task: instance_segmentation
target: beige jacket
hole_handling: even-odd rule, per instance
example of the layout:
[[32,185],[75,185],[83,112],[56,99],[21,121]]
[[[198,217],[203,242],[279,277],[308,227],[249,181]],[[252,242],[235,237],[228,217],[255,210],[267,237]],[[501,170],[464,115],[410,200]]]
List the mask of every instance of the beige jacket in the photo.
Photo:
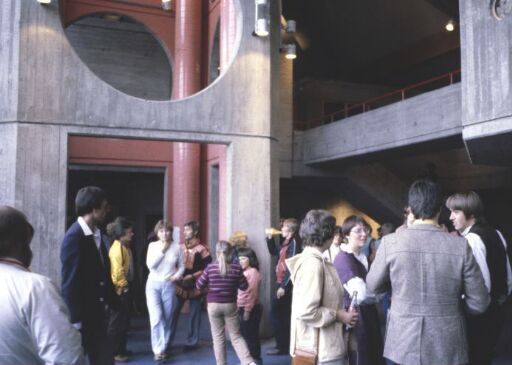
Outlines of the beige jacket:
[[290,344],[290,352],[292,357],[296,348],[303,350],[316,352],[318,343],[318,361],[323,362],[347,358],[347,348],[344,338],[344,331],[342,323],[336,321],[336,311],[343,308],[343,289],[333,265],[325,259],[319,251],[311,247],[306,247],[302,253],[286,260],[287,265],[291,274],[291,279],[293,283],[293,289]]

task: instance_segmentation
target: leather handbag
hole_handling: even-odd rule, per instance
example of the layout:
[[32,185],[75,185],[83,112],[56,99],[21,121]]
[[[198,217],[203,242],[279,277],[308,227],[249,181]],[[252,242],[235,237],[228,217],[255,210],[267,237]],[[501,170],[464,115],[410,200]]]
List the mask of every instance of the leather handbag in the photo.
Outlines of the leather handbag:
[[294,354],[292,358],[292,365],[316,365],[317,363],[317,354],[313,352],[297,349],[295,349]]

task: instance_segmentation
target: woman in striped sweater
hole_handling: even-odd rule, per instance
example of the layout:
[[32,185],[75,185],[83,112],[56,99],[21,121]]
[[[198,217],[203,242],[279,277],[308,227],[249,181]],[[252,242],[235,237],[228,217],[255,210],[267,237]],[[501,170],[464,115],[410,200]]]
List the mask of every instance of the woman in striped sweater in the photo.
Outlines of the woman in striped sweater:
[[233,249],[227,241],[218,241],[216,248],[217,261],[208,265],[196,283],[196,287],[201,290],[208,287],[207,301],[208,305],[207,309],[211,328],[215,356],[217,365],[227,365],[225,328],[229,333],[233,347],[242,365],[256,365],[250,354],[248,347],[240,332],[240,324],[238,315],[237,300],[237,295],[238,289],[245,290],[249,287],[240,265],[229,263]]

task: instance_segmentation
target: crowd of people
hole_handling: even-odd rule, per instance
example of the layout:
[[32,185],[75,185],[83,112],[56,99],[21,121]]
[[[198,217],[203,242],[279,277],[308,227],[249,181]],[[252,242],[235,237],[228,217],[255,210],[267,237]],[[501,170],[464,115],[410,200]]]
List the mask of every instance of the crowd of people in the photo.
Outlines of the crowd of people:
[[[379,240],[372,240],[370,226],[362,216],[349,216],[337,227],[335,217],[326,210],[310,210],[300,224],[295,218],[284,219],[278,232],[268,231],[266,242],[269,254],[276,257],[275,286],[269,310],[276,344],[266,355],[292,355],[292,364],[342,365],[384,365],[386,359],[397,364],[490,365],[503,325],[504,312],[512,289],[512,247],[508,246],[502,233],[485,222],[481,198],[474,192],[456,193],[444,199],[439,185],[429,180],[418,180],[411,185],[403,225],[397,229],[389,222],[379,227]],[[62,268],[61,292],[45,277],[28,271],[32,256],[29,244],[35,231],[22,212],[6,206],[0,208],[0,290],[6,297],[0,303],[3,324],[0,328],[0,364],[83,364],[86,357],[91,365],[128,361],[131,354],[127,347],[135,273],[134,257],[131,246],[134,234],[133,223],[119,216],[108,227],[108,239],[98,227],[106,223],[109,208],[107,194],[98,187],[85,187],[78,192],[75,201],[77,220],[67,230],[60,248]],[[226,365],[226,332],[242,365],[262,364],[259,328],[264,309],[260,297],[262,275],[257,257],[244,232],[236,231],[229,240],[216,242],[213,261],[208,245],[201,242],[199,222],[191,221],[183,226],[183,242],[173,242],[173,224],[161,219],[154,227],[154,239],[148,245],[145,263],[149,271],[145,288],[151,335],[151,346],[155,362],[164,362],[169,358],[179,319],[185,302],[190,303],[184,352],[198,348],[201,314],[205,300],[213,343],[213,350],[217,365]],[[449,221],[440,223],[439,218],[443,205],[450,211]],[[382,323],[381,307],[386,325]]]

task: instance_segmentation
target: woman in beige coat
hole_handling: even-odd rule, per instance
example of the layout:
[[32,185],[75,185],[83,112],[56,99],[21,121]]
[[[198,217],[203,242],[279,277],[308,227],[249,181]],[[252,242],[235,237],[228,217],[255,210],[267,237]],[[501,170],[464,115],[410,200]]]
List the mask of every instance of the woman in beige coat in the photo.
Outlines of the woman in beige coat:
[[343,307],[343,289],[333,265],[322,257],[322,253],[328,248],[331,243],[335,226],[335,218],[328,212],[324,210],[312,210],[307,213],[300,227],[300,235],[305,247],[302,253],[286,260],[294,286],[292,303],[290,351],[292,356],[299,350],[317,354],[318,365],[347,365],[347,346],[344,325],[354,326],[358,318],[357,312],[347,312]]

